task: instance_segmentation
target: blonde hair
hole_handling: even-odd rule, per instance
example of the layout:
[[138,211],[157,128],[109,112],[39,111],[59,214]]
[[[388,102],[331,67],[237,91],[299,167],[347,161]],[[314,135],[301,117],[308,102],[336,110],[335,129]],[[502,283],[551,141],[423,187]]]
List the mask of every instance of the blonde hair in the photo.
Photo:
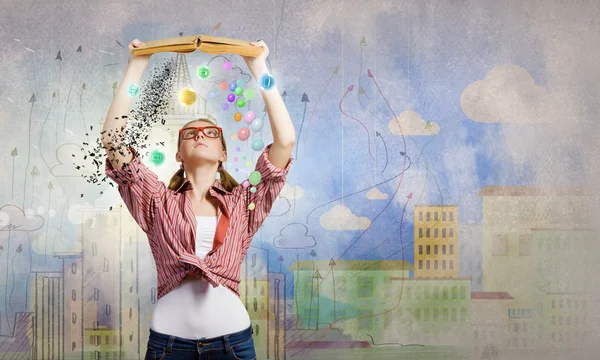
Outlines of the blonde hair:
[[[223,187],[228,191],[232,191],[236,187],[240,185],[224,168],[221,161],[220,163],[218,171],[220,175],[220,182]],[[168,188],[172,190],[177,190],[184,182],[184,170],[182,166],[171,178],[169,184]],[[191,121],[185,124],[182,128],[184,128],[193,122],[200,121],[205,121],[217,126],[214,122],[206,118],[200,118]],[[220,137],[221,143],[224,151],[227,151],[227,147],[222,131]],[[178,152],[182,140],[180,135],[178,135],[177,150]]]

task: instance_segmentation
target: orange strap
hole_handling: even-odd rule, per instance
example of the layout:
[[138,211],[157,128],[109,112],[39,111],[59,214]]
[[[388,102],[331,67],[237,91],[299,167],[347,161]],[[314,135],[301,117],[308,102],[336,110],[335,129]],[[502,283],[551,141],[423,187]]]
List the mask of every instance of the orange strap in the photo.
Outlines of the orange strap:
[[213,250],[217,249],[220,246],[224,243],[226,232],[229,226],[229,222],[230,222],[226,212],[222,212],[222,215],[217,226],[217,227],[213,243]]

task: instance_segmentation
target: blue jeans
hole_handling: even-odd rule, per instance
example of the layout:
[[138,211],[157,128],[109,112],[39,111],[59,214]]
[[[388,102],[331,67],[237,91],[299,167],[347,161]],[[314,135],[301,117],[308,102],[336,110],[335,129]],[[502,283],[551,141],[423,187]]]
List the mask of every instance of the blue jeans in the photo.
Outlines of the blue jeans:
[[161,333],[157,332],[150,328],[150,333],[145,360],[169,359],[174,360],[227,360],[231,359],[238,360],[253,360],[257,358],[252,337],[253,331],[252,324],[247,328],[237,332],[207,339],[189,339]]

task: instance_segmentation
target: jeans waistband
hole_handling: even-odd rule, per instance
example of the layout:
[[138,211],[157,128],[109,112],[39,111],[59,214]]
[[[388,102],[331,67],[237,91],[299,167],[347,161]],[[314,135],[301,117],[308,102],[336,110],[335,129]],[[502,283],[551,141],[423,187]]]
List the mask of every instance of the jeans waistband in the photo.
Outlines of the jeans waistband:
[[231,343],[232,345],[245,340],[252,336],[253,332],[252,324],[247,328],[240,331],[211,338],[193,339],[184,338],[158,332],[149,327],[150,334],[149,341],[161,346],[167,347],[169,353],[173,347],[183,349],[195,349],[203,347],[222,347],[227,349]]

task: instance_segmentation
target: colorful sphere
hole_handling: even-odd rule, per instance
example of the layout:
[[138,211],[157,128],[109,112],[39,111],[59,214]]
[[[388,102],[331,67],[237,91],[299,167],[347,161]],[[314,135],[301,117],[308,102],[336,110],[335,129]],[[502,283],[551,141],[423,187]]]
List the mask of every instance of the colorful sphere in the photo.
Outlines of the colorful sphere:
[[248,110],[244,115],[244,120],[247,124],[251,124],[256,118],[256,115],[254,111],[252,110]]
[[229,87],[229,90],[233,92],[237,88],[237,84],[235,82],[231,82],[233,83],[229,84],[228,89]]
[[240,128],[238,131],[238,138],[243,141],[247,140],[248,139],[250,135],[250,131],[249,129],[244,127],[245,128]]
[[255,193],[257,189],[256,190],[256,186],[255,188],[254,186],[250,188],[250,191],[253,193]]
[[224,91],[228,89],[228,85],[227,82],[223,81],[222,80],[219,84],[219,88]]
[[128,95],[132,97],[139,95],[140,91],[140,87],[136,84],[130,84],[128,88]]
[[157,166],[161,165],[165,160],[165,155],[161,152],[155,148],[150,155],[150,162]]
[[252,88],[246,88],[244,91],[244,98],[248,100],[253,100],[256,96],[256,91]]
[[234,102],[235,100],[235,94],[231,93],[227,96],[227,100],[230,102]]
[[240,107],[244,107],[245,105],[245,101],[243,99],[239,99],[237,102],[237,106]]
[[262,140],[258,139],[253,141],[251,146],[253,150],[257,151],[261,151],[264,147],[264,143]]
[[197,68],[197,76],[202,79],[205,80],[210,76],[210,70],[208,66],[202,66]]
[[226,70],[231,70],[232,68],[232,63],[228,61],[225,61],[223,64],[223,69]]
[[229,104],[225,102],[222,104],[222,109],[224,110],[228,110],[229,108]]
[[262,177],[260,172],[256,171],[254,171],[250,173],[248,180],[252,185],[257,185],[260,181]]
[[234,120],[237,122],[241,121],[242,117],[242,114],[240,112],[236,112],[234,115]]
[[250,126],[250,127],[254,132],[258,132],[262,130],[264,124],[262,120],[263,119],[255,119]]
[[265,74],[261,76],[259,84],[260,84],[261,89],[265,90],[269,90],[272,89],[275,83],[274,77],[272,75],[268,74]]
[[236,83],[238,87],[242,87],[244,84],[245,83],[243,79],[238,79],[236,82]]
[[242,88],[238,86],[237,86],[234,91],[235,95],[239,96],[240,95],[242,94]]
[[197,99],[197,95],[194,89],[190,88],[186,88],[180,91],[178,96],[181,103],[186,106],[190,106],[195,103]]
[[255,205],[252,201],[248,206],[249,211],[250,210],[254,210],[255,209]]

